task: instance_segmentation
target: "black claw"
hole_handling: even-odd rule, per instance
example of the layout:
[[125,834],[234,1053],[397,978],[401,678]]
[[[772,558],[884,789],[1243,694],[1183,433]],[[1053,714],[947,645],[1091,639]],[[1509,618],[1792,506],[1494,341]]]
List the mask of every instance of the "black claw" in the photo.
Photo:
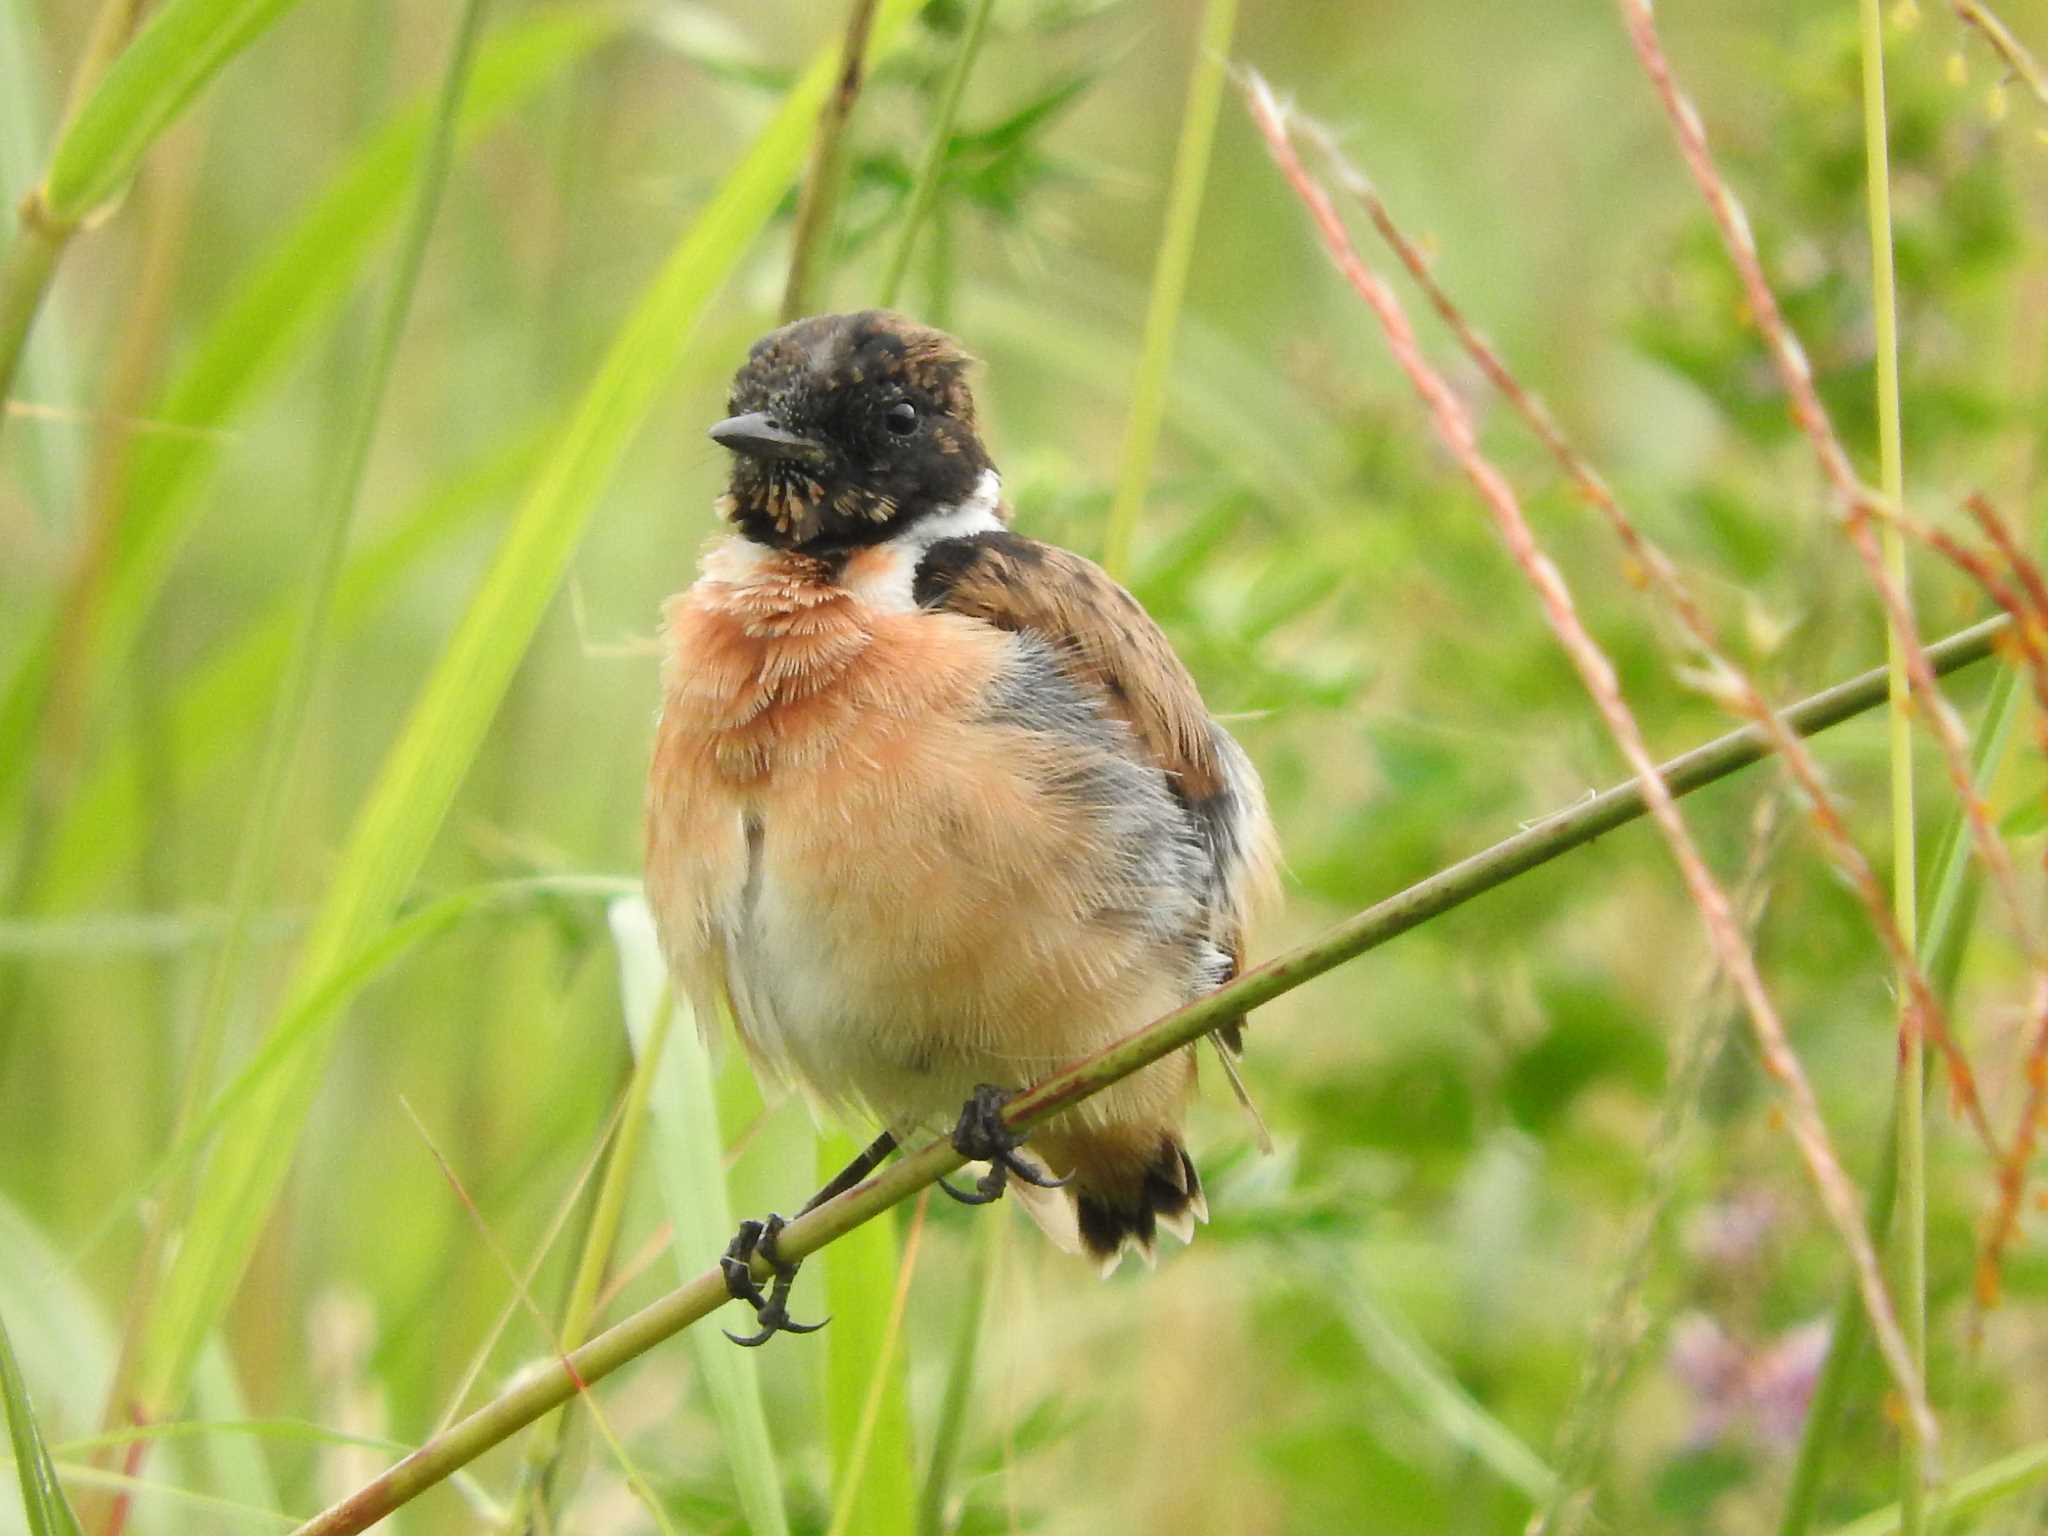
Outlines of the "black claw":
[[966,1158],[989,1163],[989,1171],[977,1181],[975,1192],[967,1193],[940,1179],[940,1186],[955,1200],[968,1205],[983,1205],[998,1199],[1010,1177],[1040,1188],[1055,1189],[1068,1184],[1069,1178],[1053,1178],[1014,1154],[1026,1138],[1008,1127],[1002,1118],[1002,1109],[1015,1093],[992,1084],[981,1084],[963,1107],[952,1137],[952,1146]]
[[[760,1331],[744,1337],[723,1329],[729,1339],[744,1347],[759,1347],[779,1332],[811,1333],[825,1326],[830,1317],[815,1323],[799,1323],[790,1319],[785,1305],[801,1264],[782,1261],[776,1254],[775,1239],[786,1223],[779,1215],[771,1214],[765,1221],[745,1220],[719,1263],[730,1295],[753,1306]],[[770,1289],[765,1295],[751,1273],[751,1259],[757,1253],[770,1265],[773,1277]]]

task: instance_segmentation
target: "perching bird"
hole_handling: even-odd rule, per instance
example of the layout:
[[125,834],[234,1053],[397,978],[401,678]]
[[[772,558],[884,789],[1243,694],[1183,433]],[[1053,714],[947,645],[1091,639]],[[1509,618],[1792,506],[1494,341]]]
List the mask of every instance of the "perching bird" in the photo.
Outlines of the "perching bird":
[[[1273,835],[1257,775],[1139,603],[1091,561],[1011,532],[998,477],[978,433],[965,353],[951,337],[885,310],[801,319],[754,344],[711,437],[733,454],[730,488],[718,507],[735,532],[707,551],[697,582],[665,607],[663,698],[647,798],[647,892],[676,986],[707,1019],[725,996],[752,1059],[833,1109],[871,1114],[897,1138],[959,1121],[955,1145],[992,1163],[981,1198],[1000,1192],[1006,1168],[1049,1235],[1111,1268],[1129,1246],[1150,1259],[1157,1227],[1187,1239],[1207,1206],[1180,1131],[1196,1077],[1193,1047],[1150,1065],[1034,1131],[1029,1151],[1064,1187],[1019,1156],[997,1117],[1003,1097],[1233,978],[1243,965],[1247,922],[1273,882]],[[746,1256],[779,1222],[737,1238],[726,1273],[770,1333],[793,1324],[746,1279]]]

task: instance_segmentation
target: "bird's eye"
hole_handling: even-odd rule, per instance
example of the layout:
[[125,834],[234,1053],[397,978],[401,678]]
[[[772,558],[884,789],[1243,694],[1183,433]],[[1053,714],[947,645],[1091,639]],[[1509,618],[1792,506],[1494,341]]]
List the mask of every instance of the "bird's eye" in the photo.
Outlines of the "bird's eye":
[[892,435],[906,437],[916,430],[919,418],[917,408],[908,400],[899,400],[888,407],[883,416],[885,426]]

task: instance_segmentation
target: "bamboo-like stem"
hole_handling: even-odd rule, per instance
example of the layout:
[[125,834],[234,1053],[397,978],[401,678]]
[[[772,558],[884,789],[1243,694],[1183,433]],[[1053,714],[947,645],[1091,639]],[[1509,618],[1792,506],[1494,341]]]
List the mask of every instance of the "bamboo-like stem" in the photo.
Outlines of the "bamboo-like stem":
[[[1896,288],[1890,207],[1887,112],[1884,73],[1884,24],[1879,0],[1859,0],[1859,49],[1861,53],[1867,202],[1871,266],[1881,490],[1890,506],[1903,506],[1902,413],[1900,394]],[[1926,1367],[1926,1238],[1925,1055],[1921,1013],[1902,984],[1898,1012],[1898,1068],[1896,1146],[1898,1198],[1894,1288],[1902,1332],[1915,1370],[1924,1382]],[[1910,683],[1903,635],[1888,632],[1888,733],[1893,865],[1893,903],[1896,928],[1910,946],[1918,921]],[[1922,1536],[1928,1449],[1918,1424],[1908,1415],[1900,1424],[1900,1509],[1904,1536]],[[1879,532],[1885,573],[1903,599],[1911,603],[1903,533],[1889,522]]]
[[1161,239],[1156,258],[1140,354],[1105,537],[1103,567],[1120,580],[1127,575],[1139,517],[1150,483],[1165,407],[1174,336],[1183,304],[1210,161],[1237,8],[1236,0],[1208,0],[1193,61]]
[[[52,218],[39,191],[32,191],[18,209],[16,230],[5,256],[0,258],[0,404],[9,398],[30,330],[51,283],[64,250],[78,226],[74,221]],[[124,46],[140,14],[144,0],[106,0],[96,16],[73,78],[60,124],[68,124]],[[0,410],[0,434],[4,434],[7,413]]]
[[[1004,1119],[1013,1129],[1028,1130],[1144,1066],[1200,1038],[1223,1020],[1269,1002],[1341,964],[1645,814],[1647,793],[1639,777],[1583,800],[1357,914],[1324,934],[1245,973],[1231,984],[1047,1079],[1008,1103]],[[365,1529],[589,1385],[704,1317],[730,1299],[723,1279],[713,1267],[573,1351],[556,1368],[536,1372],[442,1433],[298,1530],[295,1536],[345,1536]],[[800,1260],[964,1163],[948,1139],[921,1145],[853,1189],[790,1223],[778,1239],[778,1254]],[[1767,756],[1768,737],[1751,725],[1727,734],[1662,765],[1657,777],[1673,797],[1688,794]],[[1801,735],[1811,735],[1876,707],[1886,696],[1887,676],[1882,669],[1860,675],[1786,708],[1781,717]],[[2001,615],[1926,647],[1931,667],[1942,675],[1988,657],[2011,621]]]
[[813,312],[817,291],[829,267],[833,223],[841,181],[846,130],[864,82],[867,47],[879,0],[851,0],[840,56],[836,86],[821,107],[808,170],[799,193],[789,265],[779,318],[786,323]]
[[[232,1002],[282,834],[291,776],[330,624],[357,498],[453,152],[456,129],[486,6],[484,0],[464,0],[399,251],[380,315],[360,397],[325,502],[313,525],[319,543],[309,593],[281,677],[230,881],[227,929],[210,963],[172,1139],[179,1141],[208,1102],[223,1052]],[[109,1401],[109,1426],[131,1416],[144,1423],[167,1410],[167,1404],[131,1401],[140,1364],[140,1345],[162,1275],[160,1256],[167,1238],[185,1217],[191,1185],[182,1178],[151,1222]]]
[[879,289],[879,304],[887,309],[898,302],[922,222],[933,206],[966,85],[986,33],[994,0],[977,0],[943,92],[939,109],[919,165],[917,175]]
[[[1860,1300],[1852,1283],[1844,1286],[1831,1320],[1828,1355],[1809,1404],[1778,1530],[1780,1536],[1803,1536],[1810,1530],[1821,1490],[1821,1479],[1839,1433],[1852,1370],[1865,1340]],[[1953,994],[1960,968],[1970,909],[1970,839],[1959,813],[1943,844],[1926,923],[1918,946],[1933,986],[1945,997]],[[1977,738],[1973,764],[1978,782],[1988,782],[2003,760],[2021,699],[2017,678],[2008,670],[1995,680]],[[1875,1241],[1889,1230],[1897,1191],[1898,1162],[1894,1154],[1900,1111],[1895,1091],[1894,1103],[1868,1196],[1866,1224]]]

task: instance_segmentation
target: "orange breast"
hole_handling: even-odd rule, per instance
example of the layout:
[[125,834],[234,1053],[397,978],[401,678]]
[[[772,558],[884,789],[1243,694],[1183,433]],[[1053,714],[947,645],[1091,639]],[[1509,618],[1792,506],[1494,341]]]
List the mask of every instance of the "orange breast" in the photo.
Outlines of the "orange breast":
[[954,614],[889,610],[863,601],[808,560],[746,552],[713,557],[701,582],[669,607],[664,704],[649,789],[648,888],[674,973],[703,1006],[727,987],[749,1046],[829,1099],[864,1100],[890,1120],[953,1111],[976,1080],[1024,1081],[1179,1003],[1178,984],[1129,930],[1091,920],[1105,905],[1106,861],[1094,827],[1050,791],[1075,767],[1060,741],[984,717],[990,683],[1012,659],[1015,636]]

